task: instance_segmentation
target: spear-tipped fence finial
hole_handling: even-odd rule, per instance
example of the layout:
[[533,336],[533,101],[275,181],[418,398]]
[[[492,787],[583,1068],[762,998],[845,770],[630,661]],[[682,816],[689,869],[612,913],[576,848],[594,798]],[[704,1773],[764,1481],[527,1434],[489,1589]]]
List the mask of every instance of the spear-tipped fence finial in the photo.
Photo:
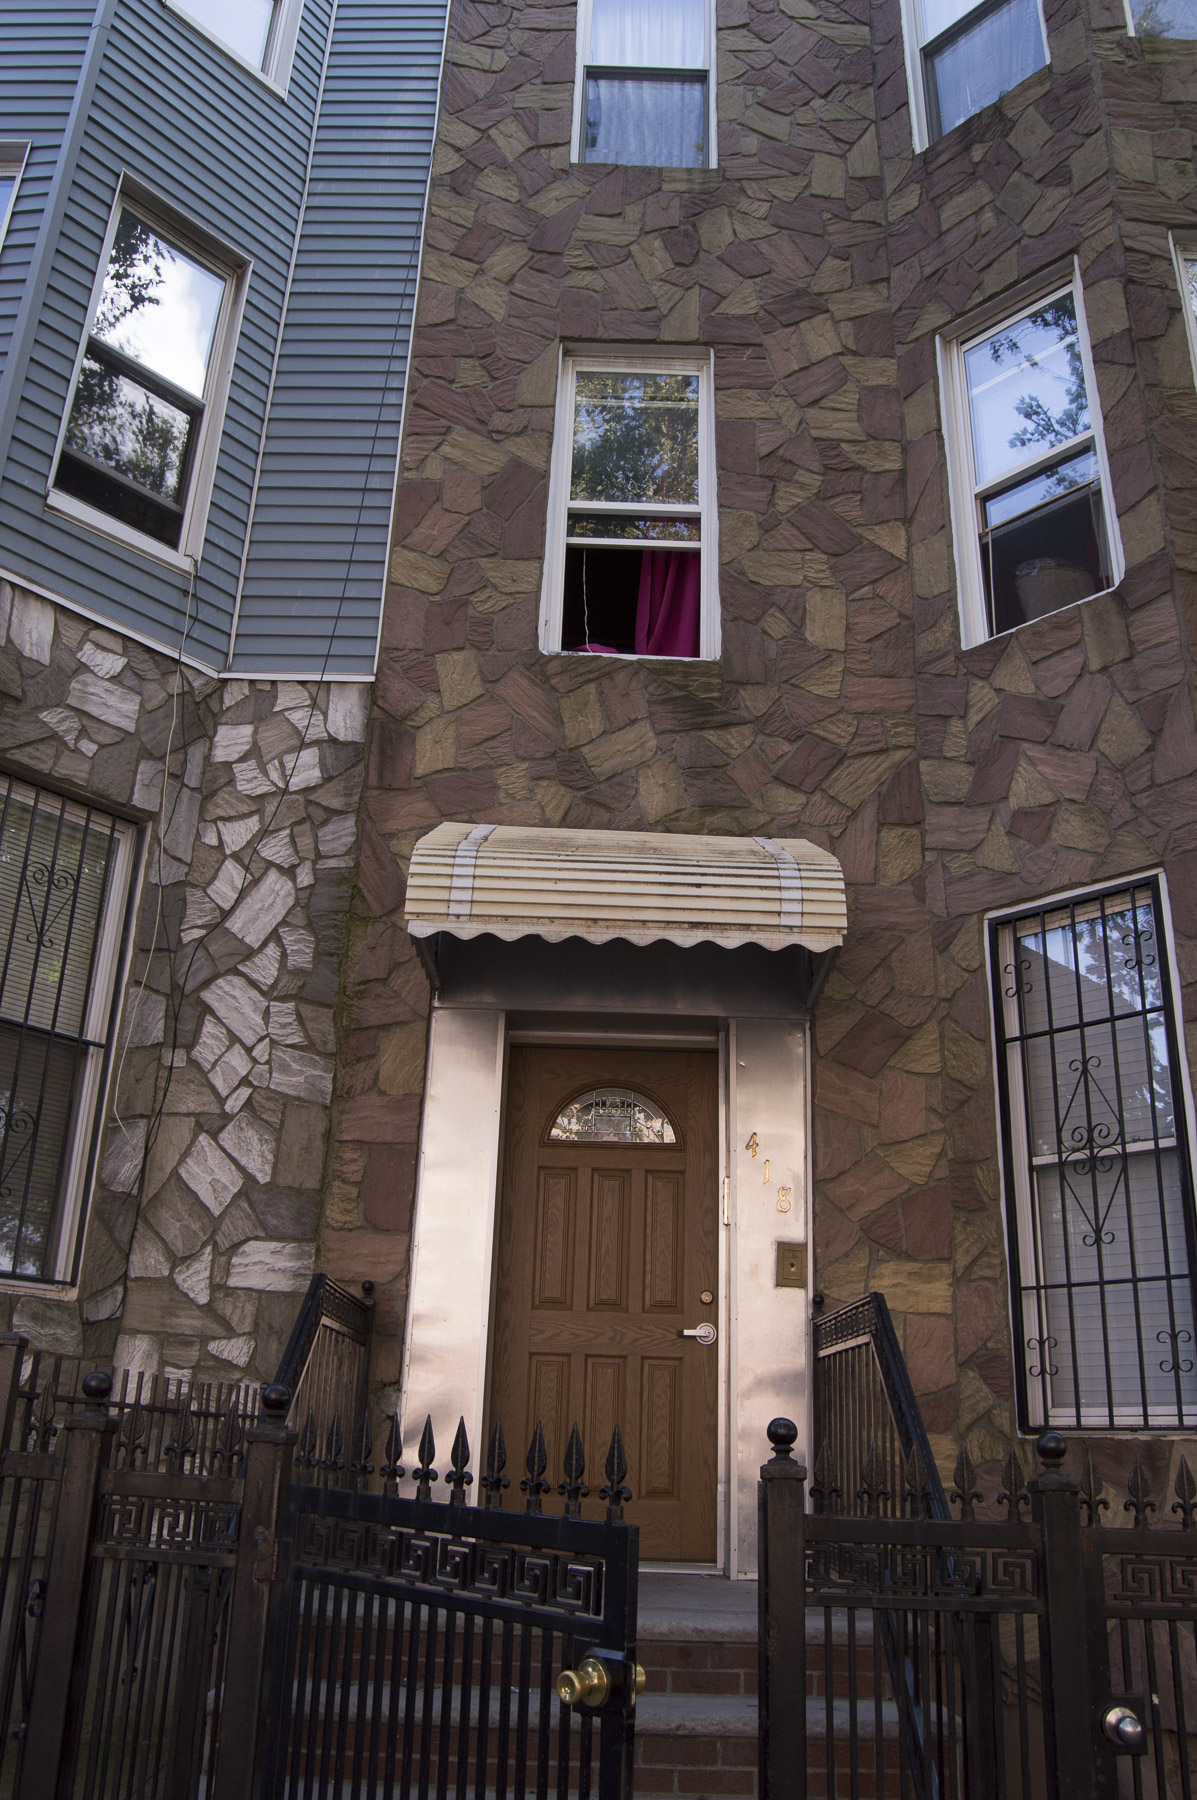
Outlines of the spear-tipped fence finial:
[[623,1523],[623,1505],[632,1498],[631,1488],[624,1484],[628,1466],[620,1428],[617,1423],[613,1430],[605,1464],[606,1483],[600,1490],[600,1498],[607,1502],[606,1523]]
[[417,1466],[413,1471],[413,1477],[417,1483],[416,1498],[422,1500],[429,1500],[431,1496],[431,1485],[439,1479],[438,1473],[432,1466],[435,1455],[435,1441],[430,1413],[426,1418],[418,1447]]
[[463,1416],[461,1416],[450,1453],[450,1470],[446,1480],[450,1490],[449,1499],[451,1505],[462,1506],[466,1504],[465,1489],[473,1483],[473,1475],[469,1471],[470,1449]]
[[542,1421],[538,1419],[525,1461],[526,1475],[520,1482],[520,1489],[526,1494],[525,1512],[530,1515],[540,1515],[542,1511],[542,1497],[551,1491],[551,1485],[543,1478],[547,1463],[547,1454],[543,1430]]
[[583,1479],[585,1468],[585,1457],[577,1423],[574,1422],[564,1457],[564,1482],[558,1485],[558,1494],[566,1498],[564,1513],[565,1518],[578,1519],[581,1515],[581,1500],[589,1496],[590,1489]]
[[510,1485],[509,1478],[503,1473],[507,1458],[507,1452],[501,1421],[496,1420],[489,1442],[487,1452],[486,1472],[481,1478],[481,1485],[485,1495],[484,1504],[485,1509],[501,1509],[503,1504],[503,1493]]
[[391,1415],[380,1473],[384,1484],[384,1492],[390,1492],[397,1489],[398,1483],[404,1478],[405,1470],[401,1464],[402,1442],[397,1413]]
[[1194,1529],[1194,1521],[1197,1510],[1197,1484],[1186,1458],[1182,1456],[1179,1463],[1174,1488],[1177,1499],[1172,1505],[1171,1512],[1181,1514],[1181,1528],[1185,1530]]
[[1124,1502],[1124,1510],[1133,1512],[1133,1528],[1137,1530],[1147,1530],[1149,1522],[1146,1514],[1157,1511],[1156,1505],[1151,1496],[1151,1488],[1140,1457],[1137,1452],[1133,1460],[1131,1472],[1128,1482],[1128,1493],[1130,1497]]
[[976,1476],[975,1468],[966,1450],[961,1447],[954,1470],[953,1478],[955,1485],[949,1499],[960,1506],[961,1521],[971,1521],[974,1516],[974,1503],[982,1498],[980,1491],[975,1488]]
[[997,1504],[1006,1506],[1008,1521],[1017,1524],[1020,1520],[1022,1507],[1029,1503],[1030,1496],[1025,1490],[1025,1475],[1016,1451],[1012,1446],[1005,1460],[1002,1472],[1003,1489],[997,1495]]

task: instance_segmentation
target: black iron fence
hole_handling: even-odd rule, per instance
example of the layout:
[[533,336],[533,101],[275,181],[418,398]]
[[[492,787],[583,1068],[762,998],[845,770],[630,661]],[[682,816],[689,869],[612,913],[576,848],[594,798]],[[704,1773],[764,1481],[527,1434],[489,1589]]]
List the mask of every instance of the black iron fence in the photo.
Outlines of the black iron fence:
[[797,1429],[779,1419],[768,1428],[775,1455],[761,1470],[761,1800],[916,1796],[923,1800],[1190,1800],[1197,1791],[1197,1486],[1182,1460],[1168,1524],[1136,1461],[1125,1506],[1130,1522],[1116,1525],[1090,1458],[1079,1481],[1064,1473],[1065,1439],[1051,1431],[1038,1438],[1040,1472],[1030,1481],[1012,1454],[992,1517],[979,1518],[975,1473],[963,1453],[957,1464],[952,1518],[933,1517],[932,1496],[916,1459],[891,1492],[883,1458],[867,1454],[849,1514],[825,1464],[806,1511],[806,1471],[791,1457]]
[[432,1422],[425,1424],[408,1494],[397,1421],[391,1419],[378,1468],[367,1425],[348,1454],[336,1411],[291,1480],[297,1435],[286,1423],[292,1396],[281,1386],[265,1390],[261,1413],[247,1414],[247,1392],[132,1384],[115,1397],[107,1374],[66,1383],[62,1365],[0,1338],[0,1591],[5,1602],[0,1640],[0,1794],[36,1800],[274,1800],[274,1796],[421,1797],[628,1800],[635,1672],[637,1531],[623,1522],[626,1464],[618,1430],[607,1453],[604,1522],[581,1520],[586,1458],[575,1430],[565,1457],[562,1517],[546,1514],[546,1455],[539,1426],[526,1458],[522,1511],[504,1509],[506,1453],[500,1428],[493,1435],[475,1506],[465,1429],[459,1426],[439,1503]]

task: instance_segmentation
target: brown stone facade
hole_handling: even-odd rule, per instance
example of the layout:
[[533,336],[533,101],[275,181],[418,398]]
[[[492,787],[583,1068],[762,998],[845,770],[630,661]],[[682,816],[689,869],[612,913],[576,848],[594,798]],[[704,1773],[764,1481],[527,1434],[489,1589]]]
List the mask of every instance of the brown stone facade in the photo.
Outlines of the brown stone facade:
[[[719,0],[719,169],[703,172],[570,165],[574,9],[526,3],[465,5],[453,44],[430,199],[381,660],[369,733],[359,908],[353,923],[333,1169],[321,1258],[330,1271],[379,1281],[377,1377],[397,1379],[429,987],[401,924],[405,865],[418,835],[443,820],[809,837],[835,852],[849,881],[850,931],[813,1021],[816,1284],[831,1305],[877,1287],[888,1295],[936,1447],[962,1439],[979,1465],[1000,1459],[1015,1424],[983,913],[1161,865],[1168,873],[1187,1018],[1197,1002],[1197,744],[1191,678],[1197,398],[1168,232],[1196,231],[1197,59],[1182,46],[1128,39],[1120,0],[1048,0],[1051,66],[919,155],[913,155],[898,1]],[[559,348],[699,345],[714,352],[723,652],[718,664],[541,655],[537,621]],[[1078,258],[1127,571],[1118,589],[976,648],[961,650],[935,348],[937,331],[1041,273],[1048,282]]]

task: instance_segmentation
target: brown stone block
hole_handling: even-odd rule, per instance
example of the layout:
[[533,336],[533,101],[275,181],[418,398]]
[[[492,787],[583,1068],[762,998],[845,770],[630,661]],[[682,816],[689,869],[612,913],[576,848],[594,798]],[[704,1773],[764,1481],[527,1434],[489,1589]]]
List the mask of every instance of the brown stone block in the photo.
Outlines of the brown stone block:
[[815,1104],[833,1113],[874,1126],[880,1117],[880,1092],[875,1079],[841,1065],[827,1057],[819,1057],[815,1064]]
[[858,1125],[840,1114],[827,1110],[826,1106],[817,1106],[813,1115],[815,1152],[814,1157],[814,1177],[820,1181],[832,1179],[859,1161],[862,1154],[862,1135]]
[[835,1059],[867,1076],[876,1076],[910,1034],[908,1028],[895,1020],[872,1015],[862,1020],[848,1031],[835,1047],[834,1054]]
[[975,1358],[975,1366],[994,1397],[999,1400],[1008,1400],[1013,1394],[1013,1371],[1009,1355],[1003,1352],[991,1351],[978,1353]]
[[416,1158],[416,1147],[411,1144],[390,1145],[372,1144],[367,1154],[365,1175],[361,1187],[361,1202],[365,1219],[381,1231],[404,1233],[410,1231],[414,1198]]
[[1094,755],[1060,749],[1047,745],[1033,745],[1028,747],[1026,753],[1035,768],[1062,798],[1078,801],[1086,799],[1098,767]]
[[958,1358],[962,1363],[984,1346],[997,1331],[1002,1318],[1002,1297],[996,1280],[959,1282],[956,1292],[956,1325]]
[[880,1157],[874,1154],[852,1169],[824,1184],[826,1194],[845,1215],[855,1221],[866,1219],[907,1190],[907,1179]]
[[903,1352],[915,1393],[920,1396],[935,1395],[941,1391],[945,1376],[950,1373],[954,1362],[953,1328],[951,1319],[942,1315],[912,1314],[907,1315],[905,1322]]
[[880,1140],[884,1143],[896,1143],[923,1135],[927,1131],[926,1084],[922,1077],[892,1068],[886,1070],[881,1078],[881,1095],[879,1121]]
[[336,1119],[337,1141],[390,1144],[413,1142],[418,1132],[419,1100],[413,1097],[399,1097],[380,1094],[371,1094],[354,1098],[340,1107]]

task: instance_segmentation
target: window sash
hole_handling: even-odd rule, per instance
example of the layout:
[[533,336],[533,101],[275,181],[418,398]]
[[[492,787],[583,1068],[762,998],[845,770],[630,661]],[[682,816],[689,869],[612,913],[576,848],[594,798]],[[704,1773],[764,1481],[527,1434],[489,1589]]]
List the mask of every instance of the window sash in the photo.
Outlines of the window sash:
[[[1182,1428],[1197,1424],[1197,1367],[1193,1182],[1172,983],[1162,932],[1160,884],[1151,879],[1108,890],[1089,899],[1046,906],[995,925],[992,937],[1009,1247],[1020,1402],[1024,1424],[1071,1428]],[[1042,970],[1018,948],[1030,941],[1046,947],[1049,932],[1072,958],[1041,956]],[[1046,1145],[1041,1134],[1046,1120],[1055,1141]]]
[[72,1278],[77,1260],[84,1193],[94,1152],[98,1111],[114,1014],[113,1001],[136,833],[133,825],[12,778],[0,781],[0,1276],[53,1282]]

